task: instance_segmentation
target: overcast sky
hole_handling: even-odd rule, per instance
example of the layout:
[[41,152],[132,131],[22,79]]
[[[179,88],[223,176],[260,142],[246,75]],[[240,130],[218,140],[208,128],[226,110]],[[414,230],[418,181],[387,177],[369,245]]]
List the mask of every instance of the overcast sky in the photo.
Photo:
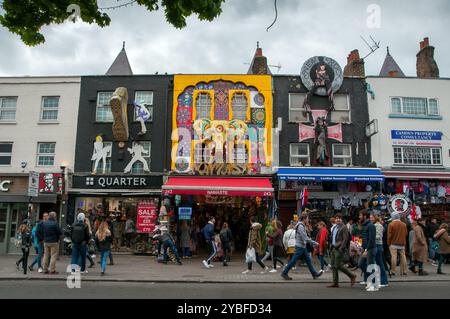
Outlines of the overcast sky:
[[[134,74],[173,73],[246,73],[258,40],[270,64],[282,66],[280,71],[272,67],[273,74],[298,74],[304,61],[314,55],[324,55],[333,58],[344,67],[348,53],[357,47],[362,57],[370,51],[359,36],[367,38],[371,35],[380,43],[380,49],[366,59],[366,75],[378,75],[389,44],[391,53],[407,76],[415,76],[416,53],[419,49],[419,42],[426,36],[430,36],[430,44],[436,47],[435,56],[442,77],[450,77],[450,0],[438,0],[278,0],[278,20],[268,33],[265,29],[272,23],[275,14],[273,0],[226,0],[221,16],[212,22],[200,22],[193,16],[188,19],[188,26],[180,31],[165,22],[163,12],[149,12],[137,5],[106,12],[113,18],[110,27],[102,28],[80,22],[49,26],[44,28],[45,44],[34,47],[26,47],[17,36],[0,26],[0,76],[45,75],[81,75],[104,74],[122,47],[122,41],[126,41],[126,49]],[[378,4],[381,9],[381,25],[380,29],[367,27],[367,8],[369,4]],[[117,0],[97,0],[100,7],[117,4]]]

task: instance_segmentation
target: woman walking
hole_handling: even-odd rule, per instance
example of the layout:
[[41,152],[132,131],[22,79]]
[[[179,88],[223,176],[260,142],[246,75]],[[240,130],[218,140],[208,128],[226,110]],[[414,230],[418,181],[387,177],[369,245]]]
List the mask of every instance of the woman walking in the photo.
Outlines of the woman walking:
[[376,264],[380,267],[380,287],[388,287],[388,280],[385,266],[383,260],[384,251],[383,248],[383,238],[384,228],[381,223],[381,219],[379,215],[371,214],[370,219],[375,226],[376,232],[376,237],[375,239],[377,251],[376,250],[375,260]]
[[107,261],[111,248],[112,239],[108,224],[105,220],[100,225],[96,233],[95,238],[98,249],[100,251],[101,259],[101,275],[105,275]]
[[[283,239],[283,244],[286,251],[287,257],[287,262],[288,264],[293,255],[295,251],[295,228],[294,230],[295,224],[291,221],[290,225],[288,226],[286,231],[284,232]],[[295,269],[295,267],[292,268]]]
[[420,277],[429,274],[423,270],[423,264],[428,261],[428,253],[427,240],[424,232],[422,228],[419,223],[423,222],[420,218],[417,222],[417,220],[413,220],[414,238],[412,253],[414,262],[412,266],[408,268],[414,273],[417,273],[416,266],[418,266],[419,270],[418,272]]
[[[261,261],[260,256],[264,252],[262,251],[261,238],[260,232],[262,225],[256,221],[256,216],[251,216],[250,220],[251,224],[248,241],[247,249],[252,248],[255,250],[256,261],[263,269],[262,273],[268,272],[269,268]],[[252,272],[252,262],[248,262],[248,269],[241,273],[245,274]]]
[[448,224],[443,223],[434,235],[434,239],[438,241],[439,245],[437,252],[439,254],[438,265],[437,274],[445,275],[443,274],[446,274],[442,272],[442,263],[443,265],[445,259],[450,253],[450,238],[448,234]]
[[274,273],[276,273],[277,262],[284,266],[284,265],[283,261],[279,258],[282,254],[283,244],[282,240],[283,234],[281,229],[282,227],[281,221],[273,220],[272,223],[272,234],[267,236],[270,236],[272,240],[273,248],[272,258],[273,264],[273,269],[269,272]]
[[34,270],[34,265],[38,264],[38,272],[41,273],[43,272],[42,265],[43,249],[43,245],[41,244],[37,235],[37,229],[40,223],[36,223],[31,232],[33,246],[36,252],[36,255],[32,263],[29,267],[29,270],[32,271]]
[[191,227],[189,226],[187,221],[183,221],[181,226],[180,243],[182,251],[182,258],[190,258],[191,255],[190,250]]
[[316,242],[320,243],[319,244],[317,248],[318,259],[319,259],[321,270],[325,271],[325,272],[329,270],[331,266],[325,259],[325,254],[327,250],[328,246],[328,241],[329,233],[326,226],[325,222],[321,221],[317,224],[318,232],[316,238]]
[[20,269],[20,264],[22,264],[23,272],[25,275],[27,272],[27,267],[29,252],[32,243],[31,238],[31,228],[27,221],[24,221],[24,223],[20,225],[20,226],[18,230],[19,236],[19,241],[17,245],[21,247],[22,252],[22,256],[16,263],[17,269]]

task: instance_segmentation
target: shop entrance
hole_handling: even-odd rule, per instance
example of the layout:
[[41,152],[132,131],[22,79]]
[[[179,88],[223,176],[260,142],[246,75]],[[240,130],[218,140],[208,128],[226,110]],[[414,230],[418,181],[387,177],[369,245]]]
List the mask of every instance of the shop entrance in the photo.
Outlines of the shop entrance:
[[28,208],[28,204],[24,203],[0,203],[0,254],[17,253],[21,252],[20,248],[15,247],[15,243],[16,233],[19,226],[22,222],[24,218],[27,214]]

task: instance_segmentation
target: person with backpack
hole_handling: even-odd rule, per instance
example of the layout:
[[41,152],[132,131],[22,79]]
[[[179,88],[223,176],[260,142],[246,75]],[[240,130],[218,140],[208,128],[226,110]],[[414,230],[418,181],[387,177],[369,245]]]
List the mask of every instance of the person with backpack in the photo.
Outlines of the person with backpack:
[[342,214],[337,213],[335,217],[335,226],[332,231],[331,236],[331,261],[333,276],[333,284],[327,287],[330,288],[339,288],[339,271],[343,272],[343,273],[349,277],[351,282],[352,287],[355,283],[356,279],[356,275],[352,274],[350,270],[344,266],[345,255],[348,254],[350,247],[350,233],[348,229],[342,222]]
[[208,246],[210,253],[207,259],[203,260],[203,264],[207,269],[215,267],[211,264],[211,260],[216,256],[217,252],[217,248],[215,242],[214,228],[215,220],[214,216],[210,216],[209,219],[208,223],[206,224],[202,230],[203,235]]
[[37,222],[32,229],[31,233],[32,239],[32,243],[36,253],[36,255],[32,263],[29,267],[29,270],[32,271],[34,270],[34,265],[38,264],[38,271],[40,274],[43,270],[42,267],[43,247],[43,246],[39,238],[38,231],[39,227],[42,222],[42,221]]
[[229,254],[231,253],[231,249],[232,235],[231,230],[230,230],[227,222],[224,222],[222,228],[220,232],[220,239],[222,247],[223,253],[223,266],[228,266],[229,258]]
[[27,274],[27,265],[29,253],[30,248],[32,243],[31,236],[31,228],[28,222],[28,220],[24,220],[24,221],[20,226],[18,230],[18,237],[16,242],[16,246],[21,248],[22,252],[22,257],[16,262],[17,270],[21,267],[18,265],[22,264],[23,272],[25,274]]
[[72,272],[75,272],[74,265],[80,266],[81,273],[87,273],[86,266],[87,243],[89,242],[90,238],[89,227],[85,223],[85,213],[79,213],[77,217],[77,222],[72,225],[72,232],[71,236],[72,242],[72,257],[71,262],[72,268]]

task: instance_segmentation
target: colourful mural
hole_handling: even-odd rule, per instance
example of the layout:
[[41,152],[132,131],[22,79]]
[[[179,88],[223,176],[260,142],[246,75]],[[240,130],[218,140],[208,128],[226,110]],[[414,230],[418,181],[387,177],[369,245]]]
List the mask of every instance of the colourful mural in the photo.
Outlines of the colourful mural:
[[269,171],[271,167],[272,89],[271,77],[267,75],[175,75],[174,84],[173,124],[172,143],[172,170],[181,173],[191,173],[203,175],[226,175],[259,174]]

